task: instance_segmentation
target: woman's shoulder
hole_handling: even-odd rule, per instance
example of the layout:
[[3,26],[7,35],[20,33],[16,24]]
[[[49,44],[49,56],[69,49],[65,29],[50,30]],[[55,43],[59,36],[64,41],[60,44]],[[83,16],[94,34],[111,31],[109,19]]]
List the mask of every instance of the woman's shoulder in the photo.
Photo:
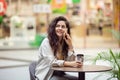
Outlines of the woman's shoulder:
[[49,45],[49,39],[46,37],[43,41],[41,45],[41,46],[44,45]]
[[47,37],[42,41],[45,42],[49,42],[48,38]]

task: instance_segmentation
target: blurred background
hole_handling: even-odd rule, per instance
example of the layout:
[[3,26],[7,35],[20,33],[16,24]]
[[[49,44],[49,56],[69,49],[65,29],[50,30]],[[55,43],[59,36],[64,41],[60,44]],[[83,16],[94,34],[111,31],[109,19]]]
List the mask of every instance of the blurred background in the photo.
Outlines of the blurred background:
[[[120,21],[119,15],[120,17],[119,11],[120,13],[119,5],[119,1],[117,0],[69,0],[1,0],[0,3],[1,3],[0,14],[0,47],[12,47],[20,42],[20,45],[16,45],[19,46],[24,46],[28,47],[29,46],[31,41],[35,39],[35,36],[45,34],[49,23],[53,18],[59,15],[62,15],[67,17],[70,22],[72,30],[72,35],[74,46],[78,48],[91,48],[102,47],[104,48],[119,47],[118,39],[113,35],[115,34],[111,32],[114,30],[117,31],[120,31],[120,25],[119,21]],[[112,43],[112,46],[108,45]],[[102,45],[105,44],[107,45]]]
[[[37,56],[36,54],[40,45],[42,41],[46,36],[46,31],[51,20],[55,17],[61,15],[65,16],[70,22],[71,28],[71,32],[74,48],[82,51],[83,50],[88,50],[88,53],[94,54],[98,52],[95,50],[99,50],[114,49],[118,49],[119,51],[120,45],[120,1],[118,0],[0,0],[0,80],[10,80],[11,76],[12,78],[13,76],[12,80],[19,80],[18,78],[21,80],[29,80],[28,67],[29,63],[32,61],[37,60]],[[21,77],[19,76],[23,76],[26,75],[26,77]],[[16,74],[16,71],[18,71],[18,74]],[[17,77],[13,77],[15,74]],[[5,75],[7,76],[9,77],[5,77]],[[10,73],[12,72],[13,74]]]

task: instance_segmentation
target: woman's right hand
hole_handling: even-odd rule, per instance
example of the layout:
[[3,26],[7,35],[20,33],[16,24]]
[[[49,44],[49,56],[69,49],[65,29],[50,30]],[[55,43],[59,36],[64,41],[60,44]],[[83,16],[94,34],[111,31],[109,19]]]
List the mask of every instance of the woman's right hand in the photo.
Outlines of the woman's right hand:
[[73,61],[65,61],[64,64],[64,66],[66,66],[69,67],[67,66],[72,67],[81,67],[83,64],[81,62]]

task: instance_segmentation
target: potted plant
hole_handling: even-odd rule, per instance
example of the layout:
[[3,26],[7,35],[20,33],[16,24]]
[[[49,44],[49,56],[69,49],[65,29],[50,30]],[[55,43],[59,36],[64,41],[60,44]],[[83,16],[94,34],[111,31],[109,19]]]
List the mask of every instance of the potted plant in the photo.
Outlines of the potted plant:
[[109,62],[111,67],[112,67],[112,70],[110,71],[111,77],[107,79],[110,80],[114,78],[118,79],[119,80],[120,80],[120,52],[113,52],[110,48],[109,52],[102,52],[98,53],[98,54],[95,58],[94,56],[93,62],[95,63],[99,60],[103,60]]

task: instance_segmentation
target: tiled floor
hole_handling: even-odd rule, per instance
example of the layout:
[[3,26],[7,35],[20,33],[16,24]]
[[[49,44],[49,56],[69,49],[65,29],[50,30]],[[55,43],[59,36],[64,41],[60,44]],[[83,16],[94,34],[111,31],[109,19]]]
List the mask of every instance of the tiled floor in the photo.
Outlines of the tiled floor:
[[29,73],[29,67],[28,67],[31,61],[33,61],[37,59],[37,51],[36,49],[34,50],[15,50],[11,51],[13,50],[9,51],[0,51],[0,80],[30,80]]
[[19,66],[19,67],[5,68],[1,69],[0,67],[0,80],[30,80],[29,73],[28,66]]

